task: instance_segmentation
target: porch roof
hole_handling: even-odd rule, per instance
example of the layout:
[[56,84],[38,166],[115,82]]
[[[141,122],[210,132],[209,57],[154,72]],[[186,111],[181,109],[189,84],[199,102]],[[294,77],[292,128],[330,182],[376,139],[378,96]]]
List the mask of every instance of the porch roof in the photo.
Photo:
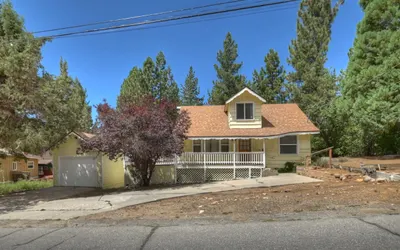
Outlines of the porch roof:
[[262,128],[229,128],[227,113],[224,110],[224,105],[200,106],[182,106],[180,110],[187,110],[191,119],[191,125],[188,134],[189,139],[202,138],[261,138],[276,137],[293,134],[315,134],[319,132],[319,130],[307,117],[296,104],[263,104],[261,109],[262,111]]

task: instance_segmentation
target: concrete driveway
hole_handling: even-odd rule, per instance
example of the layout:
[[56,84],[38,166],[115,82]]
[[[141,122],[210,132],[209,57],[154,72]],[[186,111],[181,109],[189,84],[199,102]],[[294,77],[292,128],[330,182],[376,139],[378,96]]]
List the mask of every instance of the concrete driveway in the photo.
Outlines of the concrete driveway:
[[4,196],[0,196],[0,214],[6,214],[13,211],[24,210],[28,209],[30,207],[40,204],[56,200],[65,199],[78,196],[87,195],[92,193],[97,190],[94,188],[85,188],[63,187],[53,187],[32,191],[22,192]]
[[123,191],[105,194],[106,195],[95,195],[89,193],[94,191],[89,189],[87,197],[73,198],[63,199],[63,198],[46,201],[37,202],[27,206],[17,211],[9,211],[0,215],[0,220],[34,220],[57,219],[66,220],[72,218],[125,207],[169,198],[200,194],[235,190],[247,188],[269,187],[296,184],[318,182],[322,182],[319,180],[295,174],[279,174],[281,175],[261,178],[215,182],[193,185],[141,191]]

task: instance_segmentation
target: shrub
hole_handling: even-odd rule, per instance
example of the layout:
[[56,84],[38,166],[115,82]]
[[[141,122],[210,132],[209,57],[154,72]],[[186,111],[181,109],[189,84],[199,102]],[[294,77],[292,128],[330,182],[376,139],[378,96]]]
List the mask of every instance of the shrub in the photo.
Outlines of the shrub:
[[284,168],[282,168],[278,169],[278,173],[294,173],[296,169],[296,166],[299,164],[295,162],[286,162],[284,166]]

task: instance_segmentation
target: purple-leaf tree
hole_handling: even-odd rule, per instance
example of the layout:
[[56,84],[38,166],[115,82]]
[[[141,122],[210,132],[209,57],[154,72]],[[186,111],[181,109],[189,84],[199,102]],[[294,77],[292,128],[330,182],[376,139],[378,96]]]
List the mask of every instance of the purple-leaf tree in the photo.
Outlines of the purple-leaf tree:
[[85,151],[97,150],[107,155],[112,160],[125,156],[129,157],[131,161],[141,174],[142,182],[144,186],[150,185],[150,181],[157,161],[162,157],[171,157],[175,155],[180,155],[183,151],[184,143],[190,124],[190,120],[186,111],[178,111],[175,104],[166,100],[156,100],[151,97],[146,97],[139,104],[123,103],[116,109],[112,108],[105,102],[97,106],[99,124],[97,136],[86,142],[82,142],[81,147]]

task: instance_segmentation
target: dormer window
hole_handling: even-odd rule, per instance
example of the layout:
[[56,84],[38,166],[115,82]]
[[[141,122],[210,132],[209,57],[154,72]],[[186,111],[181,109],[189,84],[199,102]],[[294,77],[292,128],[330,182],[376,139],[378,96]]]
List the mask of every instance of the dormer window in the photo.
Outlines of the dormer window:
[[254,113],[253,103],[236,103],[236,119],[239,120],[250,120],[254,119],[253,111]]

